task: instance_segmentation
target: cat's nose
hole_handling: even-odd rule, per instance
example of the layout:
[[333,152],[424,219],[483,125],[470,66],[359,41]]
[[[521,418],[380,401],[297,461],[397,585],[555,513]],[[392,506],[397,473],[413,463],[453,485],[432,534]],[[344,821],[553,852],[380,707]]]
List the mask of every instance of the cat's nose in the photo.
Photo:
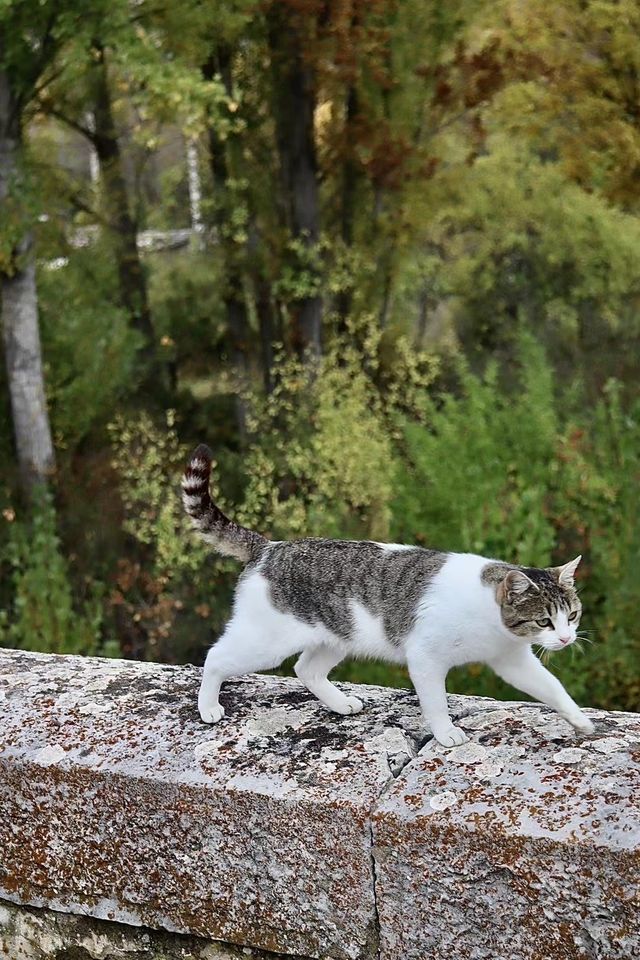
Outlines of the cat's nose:
[[571,641],[571,637],[561,637],[560,636],[559,641],[562,645],[567,645],[572,642]]

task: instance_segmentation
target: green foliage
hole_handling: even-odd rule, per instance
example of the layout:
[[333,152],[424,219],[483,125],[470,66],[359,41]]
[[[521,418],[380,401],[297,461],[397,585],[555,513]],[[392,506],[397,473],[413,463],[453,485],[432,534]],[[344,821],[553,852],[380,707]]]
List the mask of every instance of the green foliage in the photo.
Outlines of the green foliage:
[[[2,551],[2,563],[10,572],[12,592],[9,604],[0,611],[0,639],[2,644],[36,651],[55,653],[90,654],[98,652],[102,619],[101,586],[87,578],[84,587],[85,601],[74,607],[69,565],[63,554],[56,528],[56,511],[48,494],[42,491],[28,519],[16,519],[12,510],[4,510],[4,523],[9,525],[8,536]],[[101,649],[102,653],[114,652],[110,643]]]
[[[623,403],[621,384],[609,381],[591,416],[574,416],[563,454],[563,496],[555,510],[559,526],[565,535],[581,534],[586,547],[586,561],[582,572],[584,615],[582,623],[589,631],[588,636],[593,643],[586,652],[585,663],[578,671],[578,694],[604,706],[637,711],[640,701],[640,681],[637,668],[640,651],[640,637],[637,618],[637,572],[640,555],[640,516],[637,509],[640,474],[640,404],[637,399],[630,405]],[[575,663],[560,672],[569,681]]]
[[219,285],[222,281],[216,263],[211,263],[211,255],[189,251],[179,253],[168,258],[166,254],[159,254],[153,259],[150,283],[150,299],[154,317],[154,324],[165,358],[174,362],[180,370],[190,366],[192,375],[210,367],[222,350],[225,320],[219,293]]
[[550,488],[556,481],[555,450],[559,432],[551,372],[540,347],[529,335],[522,340],[519,358],[519,379],[513,394],[501,389],[495,364],[490,366],[483,377],[476,376],[460,361],[460,393],[425,399],[424,422],[404,421],[406,450],[411,469],[407,470],[405,461],[397,462],[395,515],[398,523],[393,536],[401,540],[421,540],[441,548],[487,555],[542,566],[549,563],[555,533],[546,509]]
[[373,377],[381,371],[380,336],[371,331],[360,350],[339,340],[311,372],[303,362],[283,357],[275,364],[276,388],[266,399],[254,395],[249,427],[254,438],[244,461],[248,479],[241,516],[246,523],[270,531],[275,538],[309,535],[382,539],[388,538],[393,481],[393,410],[413,400],[413,388],[429,375],[420,370],[420,359],[407,349],[403,337],[396,338],[396,367],[383,399]]
[[160,426],[155,425],[150,415],[144,413],[129,420],[121,414],[108,426],[113,446],[114,467],[120,479],[120,489],[125,515],[124,530],[150,550],[153,557],[153,573],[167,581],[173,576],[182,572],[192,573],[201,566],[205,548],[198,544],[188,550],[184,549],[189,527],[188,521],[180,504],[176,482],[186,461],[187,452],[179,443],[175,427],[175,411],[167,411],[165,423]]
[[124,312],[113,305],[113,267],[99,247],[94,246],[90,251],[72,251],[66,265],[58,269],[44,268],[39,273],[39,287],[43,349],[47,362],[47,388],[55,440],[58,449],[75,449],[97,424],[103,424],[112,413],[115,404],[135,389],[135,358],[140,345],[140,336],[128,326]]
[[18,170],[10,170],[7,185],[7,191],[0,204],[0,275],[11,277],[24,266],[24,254],[23,250],[25,234],[32,228],[36,213],[36,205],[33,188],[26,170],[22,168]]
[[309,242],[307,238],[297,237],[289,240],[286,246],[286,260],[283,266],[281,277],[275,282],[274,289],[284,302],[317,296],[321,293],[323,288],[322,277],[322,268],[323,244]]
[[636,218],[613,208],[605,199],[567,182],[558,166],[530,157],[518,146],[496,133],[490,154],[480,159],[457,184],[451,177],[452,201],[440,204],[436,236],[447,245],[448,262],[440,266],[438,283],[443,294],[455,297],[451,311],[467,353],[477,356],[488,350],[513,346],[515,332],[521,322],[532,328],[551,350],[558,366],[583,362],[586,381],[598,378],[600,367],[610,359],[599,348],[614,337],[621,343],[639,336],[637,298],[640,291],[640,229]]
[[[640,533],[637,508],[637,491],[640,474],[640,407],[636,401],[629,410],[623,404],[620,385],[612,381],[590,416],[579,394],[559,396],[553,388],[552,370],[540,347],[527,335],[519,341],[518,376],[509,390],[500,384],[493,366],[480,378],[461,365],[459,393],[425,401],[425,423],[404,422],[404,447],[409,462],[398,461],[392,531],[394,538],[450,550],[474,552],[528,565],[548,566],[584,554],[578,575],[584,608],[582,624],[592,644],[581,654],[577,648],[552,659],[552,667],[580,700],[611,708],[636,709],[640,698],[636,666],[640,650],[634,595]],[[452,689],[504,697],[509,690],[489,672],[472,668],[457,673]]]
[[124,512],[123,528],[135,545],[134,558],[124,557],[120,560],[116,589],[110,603],[128,617],[144,633],[143,654],[152,659],[171,659],[174,646],[183,651],[193,649],[196,657],[209,638],[211,627],[221,631],[228,608],[230,562],[219,558],[209,560],[206,546],[194,536],[180,503],[179,481],[187,456],[187,449],[178,441],[174,411],[168,411],[164,423],[157,423],[146,413],[131,417],[120,415],[109,425],[113,454],[113,464],[118,477]]

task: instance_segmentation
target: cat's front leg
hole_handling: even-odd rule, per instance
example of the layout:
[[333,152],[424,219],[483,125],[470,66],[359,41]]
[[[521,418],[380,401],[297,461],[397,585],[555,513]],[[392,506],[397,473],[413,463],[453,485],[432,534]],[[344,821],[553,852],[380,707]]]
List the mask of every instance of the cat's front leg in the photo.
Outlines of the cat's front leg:
[[584,734],[592,734],[595,729],[593,724],[566,691],[558,679],[543,666],[529,647],[511,652],[507,656],[491,661],[490,665],[499,676],[518,689],[528,694],[538,701],[545,703],[554,709],[576,729]]
[[407,662],[409,673],[417,694],[424,717],[431,729],[436,740],[445,747],[452,747],[466,742],[468,738],[462,730],[453,724],[449,716],[446,691],[446,671],[441,664],[426,655],[419,648],[407,651]]

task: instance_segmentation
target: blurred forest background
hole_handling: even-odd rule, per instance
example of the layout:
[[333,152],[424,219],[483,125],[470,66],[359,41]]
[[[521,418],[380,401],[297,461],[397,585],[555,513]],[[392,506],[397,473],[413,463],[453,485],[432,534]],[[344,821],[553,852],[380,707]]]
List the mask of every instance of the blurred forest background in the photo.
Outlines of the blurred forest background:
[[[636,710],[640,703],[640,620],[638,616],[640,433],[640,6],[633,0],[208,0],[0,0],[0,268],[4,362],[0,374],[0,645],[198,663],[228,615],[238,565],[209,554],[191,536],[176,497],[187,450],[203,440],[215,450],[218,501],[232,516],[274,538],[314,535],[412,542],[540,566],[585,556],[579,573],[590,645],[553,658],[552,666],[580,702]],[[473,666],[452,678],[451,689],[504,696],[509,688]],[[402,670],[376,664],[346,664],[337,676],[382,683],[407,683]]]

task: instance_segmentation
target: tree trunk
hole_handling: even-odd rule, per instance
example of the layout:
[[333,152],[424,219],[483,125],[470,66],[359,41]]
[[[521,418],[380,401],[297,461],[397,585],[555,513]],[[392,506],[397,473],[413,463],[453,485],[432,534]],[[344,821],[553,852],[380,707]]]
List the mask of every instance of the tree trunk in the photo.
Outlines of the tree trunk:
[[[29,497],[37,485],[46,484],[56,466],[45,394],[40,342],[34,256],[30,234],[26,231],[14,248],[10,261],[0,265],[3,340],[20,479],[24,493]],[[4,205],[18,172],[21,135],[21,124],[6,72],[0,68],[0,205]]]
[[190,216],[191,231],[198,240],[198,247],[202,247],[201,239],[204,232],[204,223],[202,217],[202,192],[201,181],[199,172],[197,144],[193,138],[185,139]]
[[[250,329],[243,280],[243,263],[246,259],[246,248],[236,242],[230,234],[229,213],[229,203],[233,201],[229,188],[230,171],[227,151],[233,148],[228,139],[223,143],[214,126],[210,125],[208,131],[209,155],[215,198],[215,221],[224,274],[223,299],[238,390],[235,399],[236,420],[241,441],[246,438],[246,402],[243,395],[249,379],[249,362],[248,353],[250,338]],[[211,80],[216,74],[220,74],[228,96],[232,97],[233,89],[231,70],[232,50],[225,45],[214,50],[202,69],[204,80]]]
[[146,279],[137,246],[137,224],[130,211],[127,186],[112,108],[105,51],[99,41],[94,41],[93,48],[95,58],[92,71],[94,124],[93,143],[99,160],[102,189],[107,218],[111,229],[113,246],[117,266],[121,304],[128,313],[132,327],[140,332],[145,342],[149,370],[153,367],[155,359],[155,342],[148,300]]
[[[302,243],[311,255],[318,242],[320,220],[314,122],[316,103],[315,73],[304,57],[300,23],[294,12],[284,4],[273,2],[268,10],[268,26],[273,82],[273,106],[287,226],[293,239]],[[293,345],[300,355],[320,356],[321,350],[322,316],[322,296],[313,290],[293,303]],[[319,279],[313,266],[305,262],[303,269],[317,285]]]
[[[341,237],[346,251],[351,249],[353,242],[358,172],[353,152],[354,134],[353,129],[359,108],[357,90],[352,83],[348,88],[346,98],[344,143],[345,155],[342,174]],[[353,291],[351,287],[340,292],[337,299],[338,329],[339,334],[345,334],[347,330],[346,320],[351,310],[353,295]]]

